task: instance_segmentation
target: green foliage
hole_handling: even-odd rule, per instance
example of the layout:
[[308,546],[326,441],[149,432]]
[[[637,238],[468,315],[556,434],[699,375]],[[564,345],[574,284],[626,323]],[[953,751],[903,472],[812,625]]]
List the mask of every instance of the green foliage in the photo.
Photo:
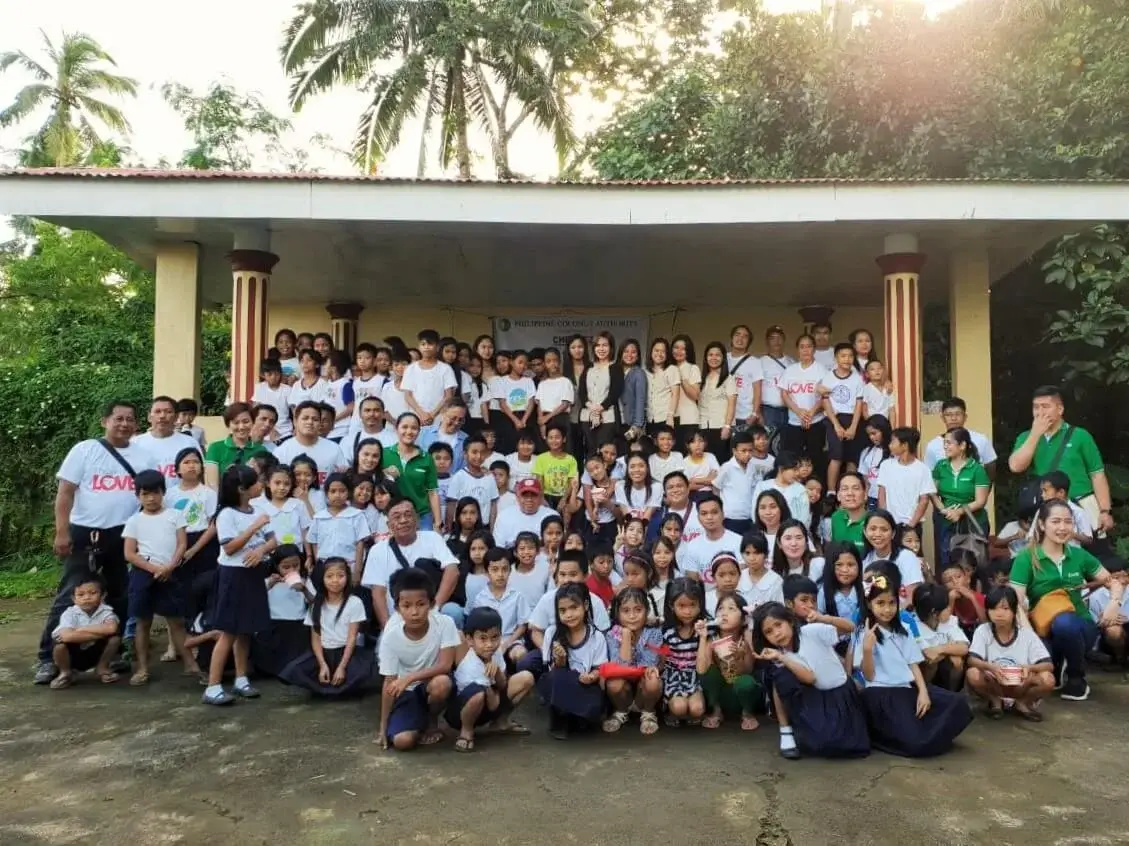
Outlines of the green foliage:
[[[29,231],[0,255],[0,408],[6,410],[0,420],[0,555],[24,549],[41,549],[49,542],[55,473],[66,452],[76,441],[98,434],[100,411],[110,400],[125,399],[137,403],[143,416],[152,393],[154,278],[119,251],[90,233],[69,231],[34,221]],[[222,404],[230,338],[230,315],[221,313],[204,317],[204,373],[203,408],[213,412]]]
[[231,84],[214,81],[204,94],[197,94],[191,89],[179,83],[167,83],[160,89],[166,101],[183,120],[186,128],[193,134],[194,146],[184,152],[178,166],[191,169],[248,171],[252,169],[253,157],[249,144],[253,140],[260,141],[269,149],[281,150],[281,136],[292,127],[289,121],[270,112],[256,95],[239,93]]
[[[53,597],[60,579],[62,570],[57,559],[49,553],[34,555],[21,555],[0,559],[0,599],[41,599]],[[0,623],[5,621],[0,617]]]
[[0,112],[0,127],[17,125],[30,119],[38,112],[47,109],[46,121],[28,138],[28,147],[21,157],[21,164],[30,167],[63,167],[105,160],[106,142],[99,126],[124,135],[130,127],[123,113],[99,96],[136,96],[136,81],[110,72],[105,66],[114,67],[114,61],[93,39],[83,33],[65,33],[58,48],[41,29],[47,63],[43,64],[23,51],[0,52],[0,73],[12,67],[20,68],[35,81],[18,91],[13,102]]

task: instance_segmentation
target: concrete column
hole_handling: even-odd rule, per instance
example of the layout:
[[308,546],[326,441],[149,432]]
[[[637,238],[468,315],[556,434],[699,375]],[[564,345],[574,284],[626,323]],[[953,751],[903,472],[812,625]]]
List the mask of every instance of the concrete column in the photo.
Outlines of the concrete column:
[[988,254],[985,249],[961,251],[953,254],[950,265],[949,296],[951,370],[953,394],[965,400],[968,409],[969,425],[991,438],[993,434],[992,384],[991,380],[990,267]]
[[914,235],[890,235],[885,240],[885,253],[876,259],[883,274],[885,341],[885,353],[889,377],[896,389],[896,421],[898,425],[920,427],[923,386],[921,312],[918,288],[919,275],[927,257],[918,252],[918,241]]
[[153,387],[154,396],[167,395],[176,399],[193,398],[199,401],[201,370],[201,306],[199,264],[199,245],[194,243],[160,244],[157,251],[154,322]]
[[358,340],[358,324],[359,316],[364,307],[358,303],[330,303],[325,307],[331,319],[331,335],[333,339],[335,349],[342,350],[352,356]]
[[259,364],[267,348],[267,324],[270,274],[280,258],[273,253],[256,249],[235,249],[229,255],[232,264],[234,289],[233,294],[232,327],[231,394],[233,401],[246,401],[250,399],[257,381]]

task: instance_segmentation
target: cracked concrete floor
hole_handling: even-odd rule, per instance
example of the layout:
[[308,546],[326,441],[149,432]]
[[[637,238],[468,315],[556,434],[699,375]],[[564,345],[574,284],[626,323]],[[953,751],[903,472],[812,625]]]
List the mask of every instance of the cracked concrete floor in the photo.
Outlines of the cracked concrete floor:
[[411,754],[383,753],[371,742],[376,724],[376,700],[311,704],[299,693],[267,683],[261,701],[209,710],[198,703],[200,688],[160,664],[150,688],[103,687],[89,679],[62,693],[30,685],[28,672],[40,623],[40,606],[0,604],[0,747],[0,844],[310,844],[395,843],[524,844],[742,843],[769,846],[832,844],[1129,844],[1129,745],[1125,730],[1129,688],[1118,676],[1094,676],[1095,696],[1085,704],[1048,703],[1045,724],[975,721],[951,754],[933,761],[908,761],[879,754],[855,762],[785,761],[776,755],[776,733],[771,724],[749,737],[730,725],[716,732],[662,729],[654,738],[642,739],[632,724],[616,737],[592,736],[562,744],[547,738],[544,714],[528,706],[521,715],[534,730],[532,737],[483,740],[474,755],[455,755],[449,744]]

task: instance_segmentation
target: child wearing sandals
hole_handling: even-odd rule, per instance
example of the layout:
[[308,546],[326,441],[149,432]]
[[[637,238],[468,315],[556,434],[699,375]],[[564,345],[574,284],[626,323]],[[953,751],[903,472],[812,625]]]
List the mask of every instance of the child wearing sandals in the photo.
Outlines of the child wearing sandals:
[[118,635],[118,619],[110,606],[103,601],[105,592],[101,579],[93,575],[76,585],[72,595],[75,604],[65,610],[52,634],[55,644],[53,648],[53,662],[60,672],[50,684],[50,689],[59,690],[70,687],[74,679],[74,673],[94,669],[103,684],[115,683],[120,676],[109,668],[121,645],[121,639]]
[[837,651],[839,635],[834,627],[825,623],[802,623],[794,612],[779,603],[769,603],[758,608],[753,617],[753,639],[757,657],[768,664],[766,676],[772,689],[773,709],[780,724],[780,754],[787,759],[796,759],[804,755],[833,758],[860,757],[869,755],[870,745],[865,715],[856,687],[849,678]]
[[752,674],[754,659],[753,651],[747,640],[745,600],[739,593],[724,593],[718,600],[715,617],[716,636],[710,637],[706,620],[697,620],[693,628],[698,637],[697,671],[700,676],[709,714],[701,721],[704,728],[714,729],[720,727],[724,717],[740,715],[742,731],[752,731],[760,727],[754,713],[763,697],[761,687]]
[[702,586],[696,579],[680,577],[672,580],[667,588],[663,618],[663,641],[667,650],[663,667],[663,693],[668,714],[667,724],[673,726],[684,720],[695,723],[701,720],[707,709],[698,668],[699,635],[696,624],[706,619]]
[[126,521],[123,531],[125,558],[130,563],[129,582],[129,616],[137,621],[135,648],[135,668],[129,684],[141,687],[149,682],[150,634],[153,617],[158,614],[166,619],[171,643],[182,660],[186,675],[199,676],[201,671],[192,653],[184,648],[185,633],[183,584],[174,574],[181,565],[187,546],[185,513],[165,506],[166,485],[164,476],[157,470],[145,470],[135,476],[134,486],[141,508]]
[[661,676],[659,672],[660,654],[663,639],[661,629],[647,624],[650,613],[650,597],[644,588],[629,585],[619,592],[612,604],[612,618],[617,622],[606,634],[609,661],[601,669],[608,697],[612,701],[613,713],[603,724],[603,731],[610,733],[617,732],[628,720],[631,709],[640,712],[640,732],[644,735],[653,735],[659,728],[656,709],[663,692]]
[[973,719],[966,697],[926,684],[920,667],[924,657],[915,639],[907,631],[899,615],[899,595],[901,587],[896,577],[868,574],[864,580],[866,599],[865,616],[854,637],[848,652],[851,666],[861,670],[864,703],[873,747],[891,754],[909,757],[925,757],[943,754]]
[[454,671],[455,694],[447,707],[446,722],[460,732],[455,744],[455,751],[464,753],[474,751],[476,728],[489,727],[491,733],[527,735],[530,730],[510,719],[511,712],[533,687],[534,680],[531,672],[519,672],[508,678],[502,651],[502,618],[496,609],[478,606],[467,614],[463,631],[465,653]]
[[511,563],[509,549],[495,548],[488,551],[486,556],[488,584],[475,597],[468,597],[467,612],[483,607],[490,608],[500,614],[502,639],[499,649],[505,666],[514,667],[526,654],[524,642],[532,607],[524,595],[511,585]]
[[585,584],[565,584],[557,590],[555,604],[555,624],[546,631],[542,655],[545,666],[551,668],[537,681],[538,690],[550,709],[550,734],[554,739],[565,740],[573,728],[586,728],[598,723],[604,712],[604,693],[599,670],[608,659],[607,642],[603,634],[593,625],[590,594]]
[[1017,616],[1019,606],[1018,595],[1010,586],[992,588],[987,597],[988,620],[976,629],[969,648],[966,681],[971,689],[988,701],[987,714],[992,719],[1001,719],[1005,699],[1013,700],[1013,712],[1027,720],[1039,722],[1044,718],[1037,709],[1041,700],[1053,690],[1054,682],[1052,659],[1044,643],[1029,625],[1020,625]]
[[452,618],[437,612],[434,606],[436,588],[428,573],[420,568],[402,568],[393,574],[389,584],[396,613],[389,620],[380,638],[378,663],[383,680],[380,723],[377,741],[384,750],[390,747],[404,751],[441,742],[443,735],[438,728],[438,718],[446,709],[452,690],[451,674],[461,640]]

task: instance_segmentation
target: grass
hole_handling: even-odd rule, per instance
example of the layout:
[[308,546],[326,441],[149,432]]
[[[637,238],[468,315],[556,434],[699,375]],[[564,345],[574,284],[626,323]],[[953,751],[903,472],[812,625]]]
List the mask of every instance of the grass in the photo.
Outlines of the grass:
[[49,553],[34,555],[12,555],[0,560],[0,599],[34,599],[52,597],[55,591],[61,574],[61,567],[56,557]]

